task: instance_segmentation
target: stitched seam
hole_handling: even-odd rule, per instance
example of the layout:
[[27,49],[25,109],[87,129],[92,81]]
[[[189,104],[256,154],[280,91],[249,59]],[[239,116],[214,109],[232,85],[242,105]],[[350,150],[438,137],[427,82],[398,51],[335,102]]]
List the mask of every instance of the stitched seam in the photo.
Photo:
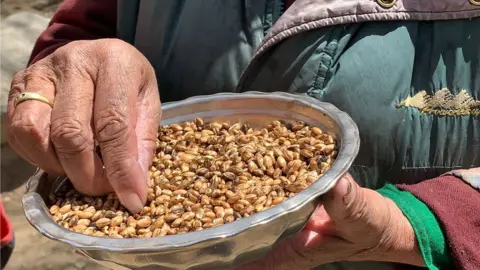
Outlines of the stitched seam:
[[[334,30],[330,31],[327,43],[320,53],[320,61],[316,74],[315,78],[310,88],[311,89],[316,89],[321,90],[325,84],[326,71],[324,72],[323,73],[322,68],[329,70],[331,63],[332,55],[331,55],[326,51],[330,44],[334,42],[337,42],[337,39],[333,38],[334,32],[333,34]],[[319,81],[320,79],[324,79],[323,80],[321,87],[316,87],[319,85]],[[327,61],[330,61],[327,66]],[[333,51],[336,51],[336,47],[335,50]]]
[[331,52],[324,54],[328,56],[328,65],[326,65],[326,68],[323,73],[323,82],[321,86],[321,89],[324,90],[328,81],[331,76],[331,72],[330,72],[333,65],[333,60],[338,48],[338,39],[336,39],[332,41],[327,47],[331,46],[332,48]]
[[323,84],[321,87],[324,89],[330,80],[333,74],[332,74],[331,70],[334,65],[334,60],[338,50],[339,46],[339,42],[343,37],[344,39],[346,32],[347,34],[347,27],[337,28],[335,26],[334,30],[339,32],[336,39],[334,39],[330,45],[332,46],[331,50],[331,54],[329,54],[330,58],[330,64],[328,68],[325,72],[325,76]]
[[[358,14],[342,15],[335,16],[321,19],[308,22],[302,23],[294,27],[283,30],[280,32],[271,37],[264,42],[267,42],[271,40],[271,39],[280,34],[290,30],[294,28],[298,27],[314,22],[316,22],[327,19],[340,18],[353,16],[372,14],[384,14],[388,13],[405,14],[412,14],[410,13],[419,14],[437,14],[446,13],[444,14],[453,13],[462,13],[466,11],[460,11],[440,12],[427,12],[429,11],[421,12],[417,12],[413,11],[409,12],[401,11],[398,12],[394,11],[382,11],[380,12],[367,12]],[[467,10],[467,12],[476,11],[480,11],[480,8],[477,9]]]
[[310,96],[314,96],[316,98],[321,98],[314,95],[322,95],[332,75],[331,71],[334,64],[334,59],[339,47],[338,41],[345,36],[346,28],[341,28],[341,29],[333,27],[329,34],[326,45],[319,54],[320,56],[320,62],[316,73],[315,78],[312,84],[307,92]]
[[[475,9],[464,11],[442,12],[407,12],[403,11],[397,12],[393,11],[373,12],[368,12],[357,14],[342,15],[325,18],[320,19],[302,23],[293,27],[288,28],[277,33],[268,38],[263,43],[266,44],[276,37],[292,30],[293,29],[302,27],[302,26],[318,22],[327,19],[343,18],[347,17],[356,16],[360,16],[370,14],[385,14],[389,13],[402,14],[437,14],[446,13],[444,14],[452,13],[456,13],[471,12],[480,11],[480,8]],[[283,37],[279,41],[291,36],[299,33],[291,33],[293,34],[288,34]],[[390,21],[390,19],[375,19],[381,21]],[[365,21],[356,21],[354,22],[344,23],[346,24],[363,22]],[[418,20],[416,19],[409,19],[404,20]],[[310,30],[312,29],[307,29]]]
[[447,88],[442,88],[430,96],[424,89],[413,96],[410,95],[402,101],[396,105],[396,108],[406,108],[410,107],[418,110],[423,114],[428,114],[440,116],[480,116],[480,101],[475,100],[467,91],[463,90],[455,95]]

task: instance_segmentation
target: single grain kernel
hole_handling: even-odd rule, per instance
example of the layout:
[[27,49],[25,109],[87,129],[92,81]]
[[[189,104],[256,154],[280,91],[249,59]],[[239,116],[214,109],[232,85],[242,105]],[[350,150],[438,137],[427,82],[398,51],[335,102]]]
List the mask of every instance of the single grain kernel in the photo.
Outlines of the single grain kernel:
[[101,229],[102,228],[106,226],[110,225],[111,221],[109,218],[102,218],[98,219],[95,223],[96,226]]
[[149,227],[151,223],[151,218],[147,216],[145,217],[143,217],[137,221],[137,224],[136,224],[138,228],[145,228]]
[[69,204],[67,204],[63,206],[58,210],[59,213],[64,214],[68,213],[71,209],[71,205]]

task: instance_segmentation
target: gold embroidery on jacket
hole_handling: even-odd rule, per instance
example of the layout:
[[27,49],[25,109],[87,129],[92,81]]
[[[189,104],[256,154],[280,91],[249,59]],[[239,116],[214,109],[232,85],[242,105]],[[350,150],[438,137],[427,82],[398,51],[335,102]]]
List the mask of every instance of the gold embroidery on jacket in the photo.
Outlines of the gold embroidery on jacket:
[[426,113],[439,116],[480,116],[480,102],[474,99],[464,90],[454,96],[448,89],[445,88],[438,91],[432,96],[428,95],[426,91],[421,91],[412,97],[410,96],[400,103],[396,105],[397,108],[404,107],[411,107],[416,108],[423,113]]

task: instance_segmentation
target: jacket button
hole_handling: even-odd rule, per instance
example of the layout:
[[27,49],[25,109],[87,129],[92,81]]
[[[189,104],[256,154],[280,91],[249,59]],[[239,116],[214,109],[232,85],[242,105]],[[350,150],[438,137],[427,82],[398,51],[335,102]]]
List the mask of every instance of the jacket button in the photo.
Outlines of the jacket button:
[[[384,8],[390,8],[394,6],[396,4],[397,0],[377,0],[377,3]],[[472,1],[477,1],[475,0],[469,0]]]
[[469,0],[472,5],[480,6],[480,0]]

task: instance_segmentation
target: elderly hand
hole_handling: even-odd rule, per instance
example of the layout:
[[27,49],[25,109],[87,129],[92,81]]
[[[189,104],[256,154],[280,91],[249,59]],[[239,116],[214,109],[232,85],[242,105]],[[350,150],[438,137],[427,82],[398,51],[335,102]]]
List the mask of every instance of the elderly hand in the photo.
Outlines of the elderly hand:
[[323,204],[316,209],[306,226],[302,231],[274,247],[264,259],[243,265],[239,269],[246,270],[263,269],[307,269],[327,263],[342,261],[383,261],[404,263],[414,265],[425,266],[418,247],[413,230],[409,222],[394,202],[369,189],[359,187],[349,174],[347,175],[328,193],[324,197],[322,201]]
[[[13,80],[9,97],[7,126],[10,144],[18,154],[31,163],[50,173],[68,176],[77,190],[93,196],[115,191],[123,205],[133,212],[139,212],[146,201],[147,175],[149,165],[152,161],[156,145],[156,133],[161,114],[160,102],[154,70],[144,56],[129,44],[113,39],[72,42],[58,49],[50,55],[17,74]],[[39,94],[53,102],[53,108],[37,100],[27,100],[15,106],[15,100],[22,92],[31,92]],[[101,151],[103,162],[95,151],[96,145],[97,141]]]

